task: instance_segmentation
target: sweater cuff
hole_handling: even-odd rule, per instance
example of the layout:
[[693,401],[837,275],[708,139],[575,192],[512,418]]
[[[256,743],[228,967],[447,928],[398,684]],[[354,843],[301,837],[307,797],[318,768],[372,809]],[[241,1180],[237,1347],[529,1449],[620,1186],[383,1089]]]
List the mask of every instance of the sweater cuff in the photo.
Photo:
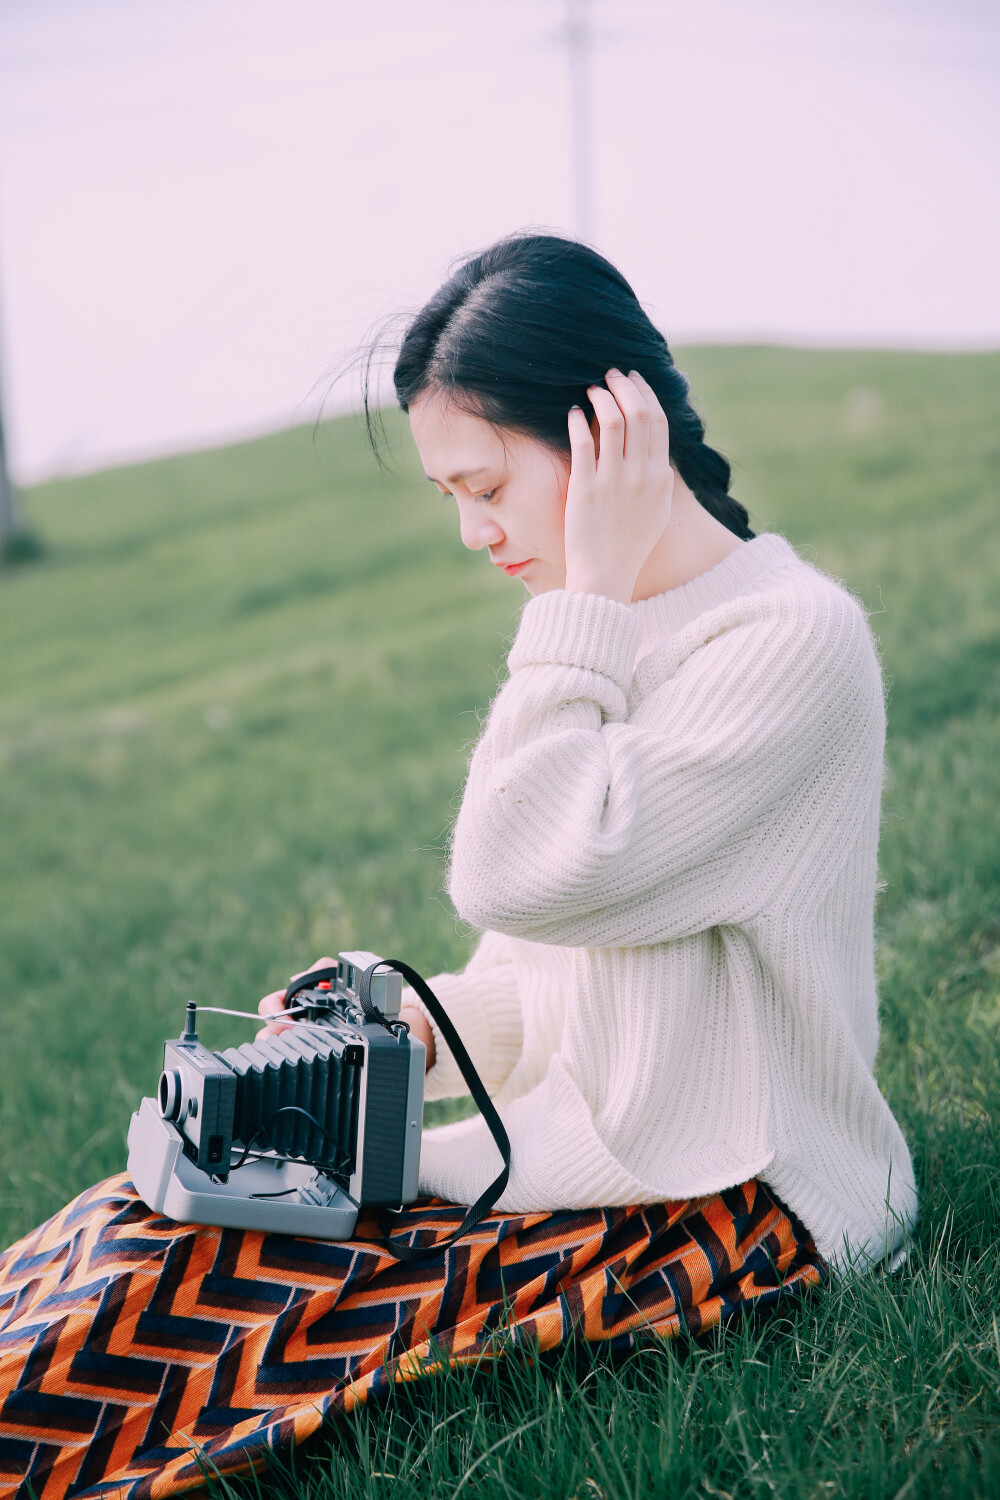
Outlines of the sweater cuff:
[[626,691],[631,683],[642,631],[639,620],[629,606],[599,595],[562,590],[547,591],[531,599],[524,608],[519,629],[508,659],[508,667],[511,672],[528,665],[552,664],[587,669],[604,675]]

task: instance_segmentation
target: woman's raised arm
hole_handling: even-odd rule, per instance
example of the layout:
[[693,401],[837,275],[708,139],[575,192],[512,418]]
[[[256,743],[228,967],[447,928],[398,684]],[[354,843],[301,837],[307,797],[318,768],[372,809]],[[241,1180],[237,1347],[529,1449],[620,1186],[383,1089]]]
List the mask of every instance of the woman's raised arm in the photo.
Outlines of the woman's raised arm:
[[650,944],[751,917],[781,882],[795,880],[796,854],[834,818],[859,820],[880,777],[869,773],[882,754],[884,714],[879,668],[864,614],[849,594],[806,567],[706,614],[640,664],[638,701],[628,704],[640,628],[636,613],[606,597],[554,590],[530,600],[509,659],[510,677],[498,694],[475,752],[453,838],[449,891],[460,916],[473,924],[537,941],[575,946]]

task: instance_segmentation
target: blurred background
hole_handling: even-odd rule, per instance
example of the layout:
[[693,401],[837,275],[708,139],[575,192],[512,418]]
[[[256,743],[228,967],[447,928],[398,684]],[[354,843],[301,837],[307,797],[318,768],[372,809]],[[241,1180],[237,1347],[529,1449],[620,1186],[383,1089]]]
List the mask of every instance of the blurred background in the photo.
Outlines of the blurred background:
[[[420,305],[456,257],[526,223],[580,233],[618,261],[668,336],[758,529],[777,528],[864,599],[883,655],[891,704],[879,946],[884,1014],[881,1080],[916,1149],[930,1230],[946,1211],[969,1243],[996,1244],[996,1049],[1000,1027],[1000,839],[996,824],[1000,690],[998,75],[1000,11],[978,0],[702,0],[696,5],[574,0],[370,0],[362,6],[315,0],[0,0],[0,384],[13,498],[0,577],[0,1134],[0,1231],[9,1240],[99,1175],[122,1169],[128,1114],[157,1081],[163,1037],[176,1032],[188,997],[244,1009],[322,954],[353,946],[395,951],[428,975],[462,964],[472,944],[443,895],[447,838],[480,714],[493,696],[524,589],[461,547],[451,511],[421,479],[400,422],[386,409],[396,462],[382,475],[367,448],[352,381],[330,382],[371,327]],[[214,1047],[243,1038],[242,1023],[207,1017],[203,1036]]]
[[0,349],[10,470],[22,484],[311,418],[332,366],[375,320],[426,298],[452,258],[526,223],[580,232],[621,265],[672,340],[943,348],[983,347],[1000,339],[1000,215],[997,207],[999,10],[992,0],[634,0],[366,0],[290,0],[0,0]]
[[[429,976],[462,964],[473,946],[443,894],[448,835],[479,719],[496,690],[524,588],[461,547],[452,511],[423,480],[397,416],[385,409],[394,463],[380,474],[356,414],[357,380],[332,381],[370,329],[420,306],[456,257],[525,224],[580,233],[618,262],[668,337],[757,530],[777,529],[864,601],[884,662],[890,715],[877,929],[883,1027],[878,1076],[913,1148],[923,1208],[916,1253],[891,1285],[841,1290],[821,1335],[802,1311],[803,1344],[749,1332],[762,1395],[736,1407],[738,1380],[719,1363],[717,1404],[692,1382],[667,1443],[661,1406],[635,1408],[661,1469],[677,1444],[689,1457],[690,1491],[891,1496],[996,1494],[1000,1463],[1000,1071],[1000,506],[999,11],[994,0],[503,0],[0,0],[0,399],[12,487],[0,496],[0,1249],[97,1178],[123,1169],[129,1112],[157,1085],[164,1036],[177,1034],[188,998],[244,1010],[320,956],[354,945],[401,956]],[[482,1449],[545,1476],[550,1457],[532,1422],[508,1432]],[[432,1404],[399,1472],[480,1428],[435,1417]],[[618,1493],[600,1466],[586,1445],[566,1455],[565,1495]],[[200,1029],[212,1048],[241,1041],[254,1027],[214,1015]],[[601,1441],[625,1454],[617,1404]],[[795,1458],[776,1480],[775,1457],[789,1432]]]

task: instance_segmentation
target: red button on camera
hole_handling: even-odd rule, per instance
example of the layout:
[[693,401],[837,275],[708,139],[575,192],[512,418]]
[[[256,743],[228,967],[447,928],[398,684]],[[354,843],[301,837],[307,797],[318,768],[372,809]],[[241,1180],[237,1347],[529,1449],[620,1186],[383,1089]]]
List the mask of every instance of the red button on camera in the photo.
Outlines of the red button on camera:
[[324,980],[317,983],[316,988],[322,990],[329,990],[333,987],[331,981]]

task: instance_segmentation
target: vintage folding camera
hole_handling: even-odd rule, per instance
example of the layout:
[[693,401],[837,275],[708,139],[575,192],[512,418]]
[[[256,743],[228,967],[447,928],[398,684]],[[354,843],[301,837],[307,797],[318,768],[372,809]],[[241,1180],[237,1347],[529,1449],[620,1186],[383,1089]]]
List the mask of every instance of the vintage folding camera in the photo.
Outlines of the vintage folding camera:
[[308,987],[294,991],[289,1030],[214,1053],[197,1040],[195,1004],[188,1006],[185,1034],[166,1042],[157,1098],[144,1098],[130,1125],[128,1171],[139,1194],[149,1207],[179,1221],[294,1233],[329,1239],[350,1238],[361,1206],[397,1207],[417,1197],[425,1063],[425,1047],[398,1022],[403,978],[369,952],[341,952],[335,968],[308,976]]

